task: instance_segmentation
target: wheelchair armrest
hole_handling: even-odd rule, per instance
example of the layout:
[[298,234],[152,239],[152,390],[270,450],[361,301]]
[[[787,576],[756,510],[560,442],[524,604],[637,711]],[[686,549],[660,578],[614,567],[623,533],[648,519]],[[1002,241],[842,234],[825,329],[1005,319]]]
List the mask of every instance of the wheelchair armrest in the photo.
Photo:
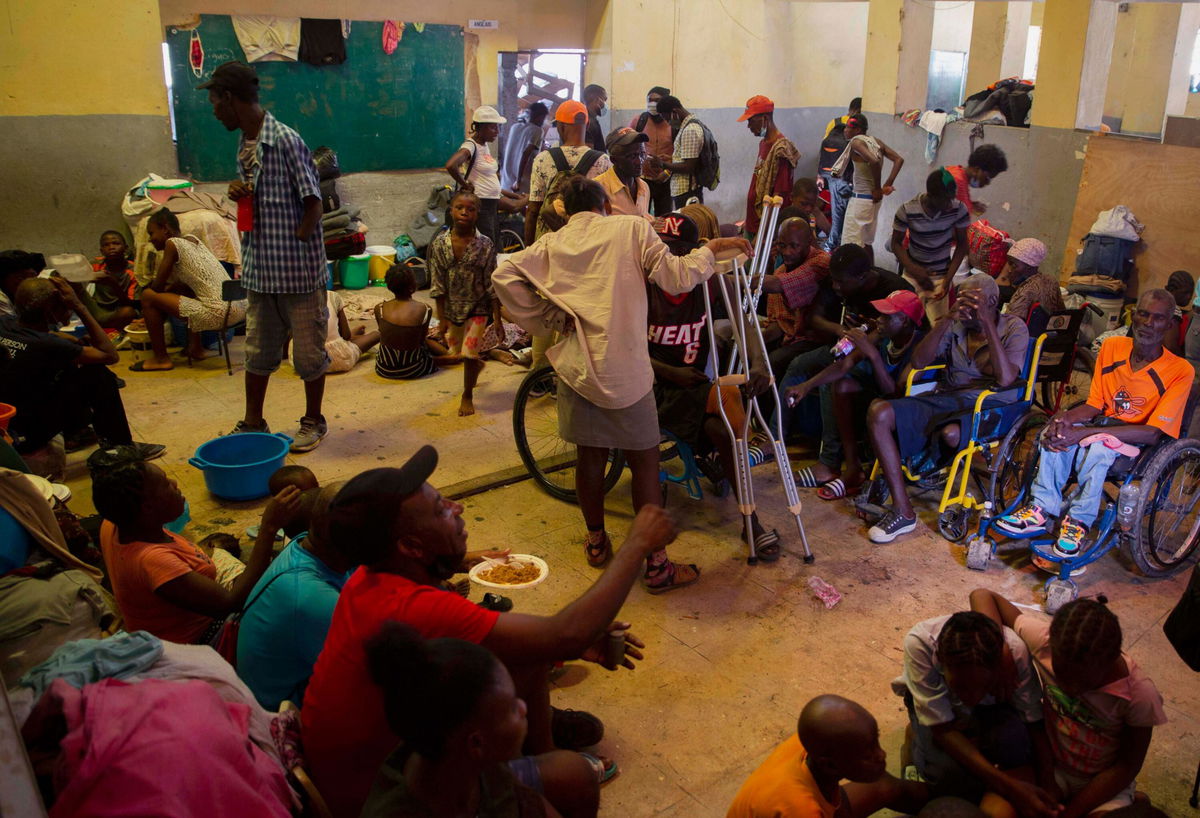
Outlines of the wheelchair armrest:
[[247,298],[246,291],[241,281],[234,279],[228,279],[222,282],[222,300],[229,302],[243,300]]
[[908,375],[905,391],[906,396],[924,393],[924,389],[914,393],[914,386],[921,386],[933,384],[938,370],[945,370],[946,364],[936,364],[925,367],[911,369]]

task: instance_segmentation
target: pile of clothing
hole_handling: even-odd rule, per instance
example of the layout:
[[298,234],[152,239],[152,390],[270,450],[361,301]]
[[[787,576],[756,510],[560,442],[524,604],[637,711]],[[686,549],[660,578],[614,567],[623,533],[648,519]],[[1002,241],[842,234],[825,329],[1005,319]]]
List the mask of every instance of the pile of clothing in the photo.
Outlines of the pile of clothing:
[[1082,246],[1077,255],[1075,270],[1067,284],[1068,291],[1072,293],[1113,297],[1123,294],[1134,267],[1133,252],[1145,228],[1126,205],[1118,205],[1108,210],[1102,211],[1082,240]]
[[312,153],[320,181],[322,205],[322,229],[327,259],[340,260],[365,251],[367,227],[359,220],[361,213],[359,208],[343,205],[337,189],[337,179],[341,176],[340,166],[335,152],[327,146],[321,146]]

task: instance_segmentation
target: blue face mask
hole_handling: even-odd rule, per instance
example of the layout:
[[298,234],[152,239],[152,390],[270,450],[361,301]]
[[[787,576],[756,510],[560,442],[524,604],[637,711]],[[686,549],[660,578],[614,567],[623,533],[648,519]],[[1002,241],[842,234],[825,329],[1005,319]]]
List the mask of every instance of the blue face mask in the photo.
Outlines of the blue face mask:
[[971,178],[969,181],[969,188],[980,188],[983,186],[976,178]]
[[599,110],[597,114],[598,117],[605,116],[608,111],[607,105],[602,105]]

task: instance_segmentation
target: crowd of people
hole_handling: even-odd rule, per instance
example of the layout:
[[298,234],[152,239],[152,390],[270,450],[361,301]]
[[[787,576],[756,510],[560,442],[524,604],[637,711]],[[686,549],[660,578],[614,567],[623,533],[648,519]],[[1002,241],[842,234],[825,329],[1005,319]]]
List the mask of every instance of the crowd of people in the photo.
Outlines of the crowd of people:
[[[726,231],[702,199],[713,183],[712,131],[663,86],[649,90],[646,110],[605,136],[606,89],[588,85],[580,101],[530,105],[498,158],[489,150],[507,121],[490,105],[475,109],[469,136],[444,165],[455,185],[446,225],[426,250],[432,305],[417,299],[413,269],[397,264],[385,277],[394,298],[374,308],[377,330],[351,329],[339,294],[327,290],[318,175],[301,136],[262,107],[254,69],[232,61],[203,84],[219,122],[240,134],[230,198],[253,211],[237,296],[229,298],[230,272],[165,209],[149,216],[149,238],[160,255],[153,281],[137,289],[119,233],[102,234],[94,292],[42,272],[44,258],[17,250],[0,254],[0,399],[18,409],[9,427],[17,455],[34,455],[63,434],[69,451],[99,444],[92,471],[100,553],[124,626],[172,642],[219,647],[265,710],[299,704],[304,765],[333,815],[593,816],[618,763],[595,752],[605,727],[593,714],[551,706],[550,671],[562,661],[591,661],[611,671],[635,668],[647,647],[618,616],[635,582],[657,595],[699,582],[699,567],[667,555],[676,533],[658,485],[661,429],[690,444],[715,489],[732,481],[734,442],[720,418],[744,419],[749,397],[780,389],[784,429],[820,440],[817,462],[795,472],[797,484],[832,502],[858,491],[876,461],[892,504],[865,535],[885,545],[917,529],[905,468],[958,449],[980,394],[993,406],[1015,400],[1028,362],[1032,315],[1064,308],[1056,278],[1039,270],[1048,250],[1033,237],[1013,242],[1000,277],[965,270],[968,226],[986,207],[970,197],[1008,167],[997,146],[976,147],[965,165],[934,168],[921,193],[895,210],[890,243],[897,271],[879,268],[873,249],[882,198],[892,193],[905,158],[872,134],[858,99],[826,129],[816,178],[797,177],[800,152],[776,124],[773,100],[751,96],[740,119],[760,142],[740,226]],[[460,574],[507,551],[468,550],[464,509],[433,486],[438,453],[426,445],[398,467],[370,469],[344,482],[323,484],[310,469],[291,465],[275,473],[255,541],[245,558],[193,542],[171,528],[187,505],[177,485],[153,461],[164,447],[133,440],[118,390],[116,334],[141,321],[152,351],[132,372],[172,369],[164,328],[168,316],[187,322],[189,358],[206,355],[199,334],[245,320],[245,409],[231,433],[264,431],[267,385],[287,352],[307,399],[291,451],[312,451],[330,432],[322,410],[326,373],[347,370],[376,345],[376,373],[406,380],[460,364],[464,380],[458,415],[471,415],[486,356],[553,366],[560,437],[575,448],[583,557],[599,579],[557,613],[539,616],[511,610],[511,600],[467,601]],[[886,808],[911,814],[1049,817],[1150,814],[1135,787],[1155,727],[1166,721],[1160,693],[1123,649],[1119,620],[1102,599],[1077,599],[1049,618],[1027,613],[995,593],[976,590],[961,610],[916,624],[903,641],[904,672],[893,684],[910,717],[911,776],[890,776],[876,718],[851,699],[824,693],[802,707],[795,730],[744,783],[729,809],[730,817],[867,815]],[[1200,334],[1181,325],[1177,293],[1148,288],[1137,299],[1128,333],[1102,341],[1087,402],[1054,415],[1037,441],[1038,470],[1028,503],[997,520],[1013,536],[1044,532],[1061,558],[1079,555],[1097,515],[1105,476],[1115,458],[1180,435]],[[721,321],[719,260],[753,254],[767,196],[784,200],[777,232],[758,244],[770,257],[761,314],[766,350],[752,349],[742,385],[719,385],[712,364],[729,352],[707,323]],[[606,529],[603,481],[611,449],[621,449],[632,471],[633,524],[618,548]],[[525,250],[498,257],[499,214],[524,212]],[[781,559],[781,536],[752,516],[749,535],[762,562]],[[906,395],[906,373],[941,362],[933,392]],[[77,318],[82,339],[56,333]],[[548,120],[558,133],[554,147],[545,147]],[[1072,473],[1080,489],[1063,503]]]

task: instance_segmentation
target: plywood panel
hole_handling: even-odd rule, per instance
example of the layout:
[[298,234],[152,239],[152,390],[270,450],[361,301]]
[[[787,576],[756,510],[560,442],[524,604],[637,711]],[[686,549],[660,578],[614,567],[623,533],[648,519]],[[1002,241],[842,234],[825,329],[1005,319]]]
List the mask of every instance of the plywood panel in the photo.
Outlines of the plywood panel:
[[1075,256],[1083,238],[1099,213],[1120,204],[1126,204],[1146,227],[1136,253],[1137,287],[1144,289],[1163,286],[1172,271],[1183,268],[1200,277],[1200,243],[1196,239],[1196,213],[1200,212],[1200,149],[1120,138],[1109,135],[1094,135],[1089,139],[1084,166],[1061,270],[1064,278],[1074,271]]

